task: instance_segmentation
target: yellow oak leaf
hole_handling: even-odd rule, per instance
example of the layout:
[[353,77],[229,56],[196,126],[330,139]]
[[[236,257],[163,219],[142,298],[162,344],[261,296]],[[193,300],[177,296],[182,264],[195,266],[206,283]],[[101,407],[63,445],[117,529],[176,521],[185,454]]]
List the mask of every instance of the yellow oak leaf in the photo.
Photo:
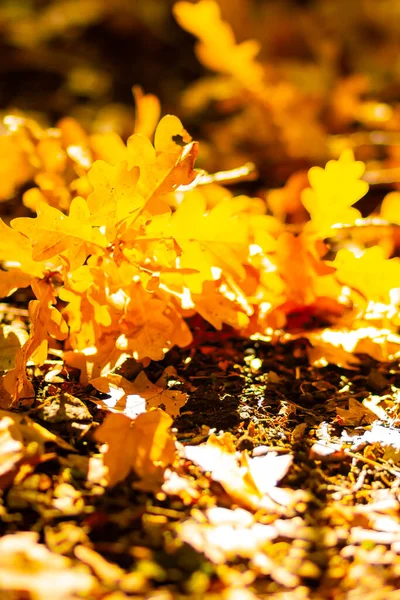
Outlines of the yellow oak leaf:
[[133,420],[125,415],[117,413],[111,413],[107,415],[103,423],[96,430],[94,436],[98,442],[107,444],[108,448],[105,454],[104,463],[108,469],[108,477],[109,485],[113,486],[117,483],[124,480],[132,470],[141,478],[152,478],[158,471],[173,463],[175,458],[175,443],[169,431],[173,419],[162,410],[156,409],[147,413],[143,413]]
[[277,241],[276,256],[276,264],[280,275],[287,285],[287,298],[293,300],[300,304],[307,305],[312,303],[315,298],[313,282],[316,275],[311,264],[309,253],[301,237],[296,237],[288,231],[281,234]]
[[[99,231],[94,229],[90,223],[90,213],[86,202],[83,198],[77,197],[72,200],[68,217],[60,211],[43,203],[39,204],[36,218],[28,218],[24,217],[15,219],[10,223],[13,229],[22,233],[31,240],[33,249],[32,258],[39,261],[46,260],[69,251],[77,252],[88,245],[92,247],[97,246],[104,247],[108,244]],[[84,261],[90,252],[84,252]]]
[[193,294],[192,299],[197,312],[206,320],[214,326],[218,330],[222,329],[224,323],[238,330],[244,329],[249,323],[249,318],[236,298],[236,302],[231,299],[226,298],[211,282],[205,282],[202,295],[198,295]]
[[191,141],[191,137],[184,128],[179,118],[173,115],[167,115],[161,119],[156,129],[154,140],[154,146],[157,154],[165,153],[177,155],[181,154],[183,146]]
[[185,393],[175,390],[165,389],[165,387],[160,385],[154,384],[150,381],[144,371],[141,371],[134,381],[132,382],[117,374],[111,373],[104,377],[93,379],[90,382],[96,389],[111,396],[110,399],[100,400],[96,400],[99,404],[115,412],[122,412],[129,417],[133,418],[142,413],[147,412],[152,408],[162,408],[169,414],[175,418],[179,413],[179,409],[185,404],[187,398]]
[[353,252],[344,248],[338,251],[335,260],[330,263],[336,269],[335,278],[343,285],[345,285],[359,292],[367,301],[371,300],[377,302],[381,302],[387,305],[391,303],[391,293],[395,288],[400,289],[400,258],[387,259],[381,246],[375,246],[370,248],[365,249],[360,256],[356,256]]
[[111,165],[115,165],[127,159],[127,152],[126,147],[123,141],[117,133],[111,131],[109,132],[104,132],[100,134],[94,134],[89,137],[90,146],[96,160],[100,160],[105,161]]
[[65,170],[67,157],[62,147],[61,140],[54,138],[45,138],[40,140],[36,147],[36,151],[41,163],[41,168],[46,172],[61,172]]
[[34,170],[24,149],[12,135],[0,135],[0,202],[8,199],[12,197],[20,186],[31,178]]
[[[361,362],[355,354],[367,354],[378,361],[385,361],[392,360],[400,355],[400,336],[388,329],[382,329],[375,327],[368,326],[353,329],[337,328],[328,328],[318,331],[311,331],[306,334],[302,333],[301,337],[307,337],[312,346],[308,351],[309,360],[313,365],[321,367],[332,364],[348,369],[353,369]],[[287,339],[294,339],[289,336]]]
[[140,175],[138,183],[138,192],[147,200],[147,208],[154,214],[167,211],[169,206],[163,202],[163,197],[180,186],[187,186],[194,180],[197,174],[194,170],[194,164],[197,156],[198,148],[196,142],[190,142],[190,138],[179,119],[171,115],[166,115],[158,124],[155,134],[155,148],[143,134],[133,134],[127,141],[128,157],[128,168],[139,167]]
[[232,29],[228,23],[224,22],[221,18],[220,8],[217,2],[213,0],[202,0],[195,4],[184,1],[176,2],[173,9],[174,15],[180,26],[194,35],[200,40],[195,49],[199,59],[208,68],[223,73],[228,73],[235,77],[241,84],[250,89],[257,87],[262,83],[264,72],[263,66],[254,59],[260,49],[259,43],[254,40],[250,40],[237,44]]
[[96,161],[88,173],[88,178],[93,188],[93,192],[88,196],[87,203],[91,216],[90,222],[94,225],[107,227],[107,238],[112,240],[115,235],[114,226],[129,216],[137,217],[145,203],[145,199],[137,192],[137,184],[139,176],[139,168],[129,168],[126,161],[113,165],[103,161]]
[[8,226],[0,219],[0,259],[3,263],[5,268],[20,269],[20,271],[33,277],[42,277],[46,269],[46,265],[37,261],[32,258],[32,242],[23,234]]
[[338,160],[331,160],[326,164],[325,169],[318,167],[312,167],[309,171],[308,176],[311,187],[302,191],[301,200],[304,206],[310,214],[311,220],[311,228],[323,236],[328,235],[335,224],[353,224],[361,215],[359,211],[352,206],[368,192],[368,184],[361,179],[366,167],[361,161],[355,161],[353,153],[349,148],[343,152]]
[[242,280],[245,276],[244,263],[247,259],[249,235],[248,221],[239,214],[234,214],[232,206],[229,200],[221,202],[207,212],[206,200],[203,194],[197,189],[187,193],[175,212],[169,216],[168,214],[156,216],[147,228],[147,233],[150,237],[163,238],[173,238],[181,250],[179,261],[179,268],[196,269],[199,273],[185,276],[185,282],[193,293],[201,294],[204,281],[213,281],[219,278],[221,271],[229,273]]

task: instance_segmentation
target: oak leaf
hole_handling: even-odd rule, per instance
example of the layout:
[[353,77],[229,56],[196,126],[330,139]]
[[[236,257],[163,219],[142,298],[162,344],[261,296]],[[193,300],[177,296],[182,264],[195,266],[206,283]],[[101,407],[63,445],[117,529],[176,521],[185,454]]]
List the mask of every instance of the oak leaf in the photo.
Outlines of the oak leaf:
[[137,191],[147,200],[147,209],[154,215],[168,210],[168,205],[165,200],[165,196],[179,187],[189,185],[195,178],[197,174],[193,167],[197,157],[198,149],[196,142],[192,142],[190,137],[177,117],[167,114],[159,123],[156,129],[154,147],[145,135],[135,134],[127,140],[128,162],[128,168],[138,167],[140,172]]
[[187,275],[185,281],[188,287],[195,293],[201,294],[204,281],[213,281],[218,278],[216,269],[231,274],[237,278],[245,278],[245,272],[243,264],[246,260],[249,236],[249,229],[247,220],[241,216],[233,213],[232,205],[229,201],[221,202],[212,209],[207,212],[206,200],[200,191],[195,190],[186,194],[183,200],[174,213],[170,215],[165,214],[156,216],[148,226],[147,233],[150,237],[165,238],[173,238],[180,248],[179,259],[179,266],[184,269],[196,269],[199,274]]
[[258,42],[250,40],[237,44],[231,26],[222,20],[219,5],[213,0],[202,0],[196,4],[184,1],[176,2],[173,9],[174,15],[180,26],[194,35],[200,40],[195,49],[199,59],[206,67],[216,71],[230,74],[247,88],[253,89],[261,84],[265,69],[254,59],[260,49]]
[[75,266],[80,266],[91,252],[87,248],[92,249],[96,246],[104,247],[108,244],[98,230],[94,230],[90,222],[90,213],[85,199],[77,197],[72,200],[68,217],[60,211],[44,203],[40,203],[37,210],[37,218],[24,217],[15,219],[10,223],[13,229],[26,235],[32,241],[32,259],[40,261],[46,260],[69,251],[78,252],[83,249],[83,255]]
[[[0,219],[0,259],[11,272],[15,271],[14,276],[23,278],[32,277],[42,277],[46,269],[46,265],[33,259],[32,254],[32,242],[23,234],[8,226]],[[11,257],[13,262],[10,263]],[[11,275],[6,277],[12,278]]]
[[27,332],[23,329],[10,325],[2,325],[0,328],[0,371],[7,371],[11,369],[15,366],[15,360],[17,352],[26,341],[28,337]]
[[388,305],[391,303],[391,292],[396,288],[400,289],[400,258],[387,259],[381,247],[375,246],[370,248],[365,249],[359,257],[349,250],[344,248],[337,253],[335,260],[331,263],[336,269],[335,277],[340,283],[349,287],[357,291],[368,301],[382,302]]
[[327,328],[323,330],[309,332],[300,335],[309,339],[312,346],[308,351],[309,361],[316,366],[324,366],[332,364],[349,369],[354,369],[361,362],[355,354],[367,354],[378,361],[392,360],[400,355],[400,336],[388,329],[382,329],[370,326],[352,329],[338,328]]
[[165,389],[163,385],[154,384],[150,381],[144,371],[141,371],[134,381],[132,382],[119,375],[111,373],[104,377],[92,379],[90,382],[96,389],[111,396],[111,399],[97,400],[99,404],[115,412],[122,412],[131,418],[137,417],[141,413],[147,412],[152,408],[162,407],[167,413],[174,417],[179,414],[179,409],[186,403],[186,394],[177,390]]
[[302,203],[310,214],[312,229],[317,231],[323,237],[327,235],[334,224],[353,224],[362,214],[352,206],[368,192],[368,184],[361,179],[366,167],[361,161],[355,161],[351,150],[345,150],[337,161],[332,159],[326,164],[325,169],[318,167],[312,167],[309,171],[308,175],[311,187],[303,190],[301,197]]
[[137,184],[139,177],[139,168],[128,168],[126,161],[113,165],[103,161],[96,161],[88,173],[88,178],[93,188],[93,192],[88,196],[87,203],[91,215],[90,221],[93,225],[106,227],[108,240],[114,239],[114,226],[129,216],[138,216],[146,201],[137,191]]

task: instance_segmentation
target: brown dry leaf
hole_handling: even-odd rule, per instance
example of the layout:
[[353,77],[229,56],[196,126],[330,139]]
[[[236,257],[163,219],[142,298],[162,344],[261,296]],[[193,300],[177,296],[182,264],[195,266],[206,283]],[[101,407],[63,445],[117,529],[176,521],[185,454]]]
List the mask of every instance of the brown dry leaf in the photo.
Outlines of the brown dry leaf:
[[286,474],[293,460],[293,455],[281,455],[271,452],[262,457],[249,458],[246,452],[236,453],[234,448],[232,436],[226,433],[221,436],[211,435],[206,443],[198,446],[186,446],[183,450],[184,456],[199,466],[202,471],[210,472],[212,479],[219,482],[233,499],[242,505],[255,510],[261,506],[263,497],[273,491],[279,482]]
[[349,402],[348,409],[344,409],[337,407],[336,412],[341,424],[347,426],[359,426],[362,424],[370,424],[374,422],[378,418],[376,414],[363,404],[362,404],[353,398],[349,397]]
[[7,535],[0,539],[0,588],[3,590],[30,593],[33,600],[48,600],[52,598],[69,600],[77,594],[88,594],[96,582],[86,569],[76,565],[68,558],[51,552],[43,545],[37,543],[40,534],[29,532],[19,532],[11,535]]
[[146,413],[141,414],[134,420],[122,414],[114,413],[108,414],[102,424],[96,431],[94,436],[97,441],[109,445],[104,458],[104,463],[108,470],[108,477],[109,485],[112,486],[125,479],[132,469],[141,479],[150,479],[158,474],[162,475],[164,469],[168,464],[172,464],[175,458],[175,443],[169,431],[173,419],[159,408]]
[[134,418],[140,414],[148,411],[152,408],[162,408],[169,414],[174,417],[179,414],[179,409],[185,404],[187,397],[185,393],[175,390],[164,389],[164,386],[153,384],[147,377],[144,371],[141,371],[133,383],[119,375],[111,373],[106,376],[93,379],[90,382],[96,389],[111,396],[110,399],[102,400],[98,400],[99,404],[115,412],[122,412],[130,418]]

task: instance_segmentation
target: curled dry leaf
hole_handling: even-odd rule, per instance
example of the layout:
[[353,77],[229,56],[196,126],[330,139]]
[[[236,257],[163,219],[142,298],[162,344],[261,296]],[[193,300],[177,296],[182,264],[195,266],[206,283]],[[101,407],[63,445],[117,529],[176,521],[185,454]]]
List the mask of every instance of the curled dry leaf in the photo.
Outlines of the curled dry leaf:
[[209,438],[207,442],[198,446],[185,446],[183,450],[184,456],[199,466],[202,471],[209,472],[213,480],[219,482],[230,496],[239,504],[254,510],[262,506],[264,496],[272,492],[279,482],[287,473],[293,461],[293,455],[278,455],[273,451],[262,457],[250,458],[245,451],[241,453],[236,453],[229,435],[218,437],[213,434]]

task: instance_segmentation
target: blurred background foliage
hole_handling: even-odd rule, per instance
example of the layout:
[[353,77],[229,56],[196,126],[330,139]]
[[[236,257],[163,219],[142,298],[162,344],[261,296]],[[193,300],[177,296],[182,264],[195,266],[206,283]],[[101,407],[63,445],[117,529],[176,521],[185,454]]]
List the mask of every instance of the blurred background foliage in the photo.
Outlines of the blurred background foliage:
[[[42,126],[52,126],[64,115],[74,116],[90,133],[115,131],[125,139],[132,133],[134,125],[133,85],[140,85],[146,93],[154,93],[160,98],[163,113],[178,114],[192,136],[202,141],[198,165],[210,171],[233,168],[249,160],[257,164],[261,176],[253,189],[283,186],[290,176],[338,155],[344,146],[355,146],[357,154],[373,172],[378,160],[380,167],[398,167],[400,142],[396,136],[377,144],[368,138],[354,138],[358,134],[378,130],[396,134],[400,127],[400,3],[396,0],[219,0],[222,18],[231,25],[238,42],[255,38],[261,47],[257,58],[263,67],[268,88],[272,93],[270,106],[262,108],[234,82],[209,70],[195,57],[195,38],[180,27],[173,17],[173,0],[3,0],[0,4],[0,109],[3,115],[13,111],[36,118]],[[302,189],[304,178],[300,175],[290,185]]]

